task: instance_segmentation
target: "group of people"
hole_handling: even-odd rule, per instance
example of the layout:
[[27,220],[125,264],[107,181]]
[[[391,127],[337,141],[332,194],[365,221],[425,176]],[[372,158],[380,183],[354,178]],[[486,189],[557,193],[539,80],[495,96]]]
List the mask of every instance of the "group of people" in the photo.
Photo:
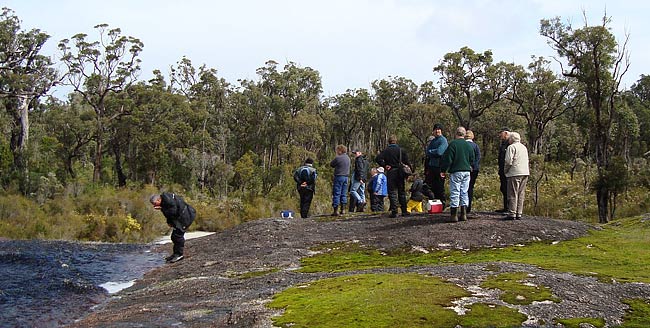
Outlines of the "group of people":
[[[445,181],[449,179],[449,199],[450,217],[453,222],[467,220],[467,214],[471,212],[474,187],[480,170],[481,150],[474,140],[474,132],[461,127],[456,128],[453,141],[448,141],[443,134],[443,125],[435,124],[425,151],[424,180],[417,174],[411,174],[409,157],[405,150],[398,145],[397,136],[391,135],[388,140],[388,146],[375,157],[377,167],[370,168],[366,156],[358,149],[352,152],[354,156],[354,165],[348,199],[348,188],[351,160],[344,145],[338,145],[335,150],[336,154],[334,158],[329,164],[334,170],[332,185],[332,216],[342,216],[349,202],[348,212],[363,212],[366,205],[366,185],[370,196],[371,212],[383,212],[384,197],[388,196],[390,217],[396,217],[400,209],[403,216],[408,216],[413,211],[422,211],[422,201],[426,198],[442,201],[443,208],[447,207],[447,199],[445,193]],[[521,142],[519,134],[503,127],[500,132],[499,165],[500,189],[503,195],[503,208],[496,211],[505,213],[508,220],[521,219],[526,185],[529,173],[528,154],[527,149]],[[307,218],[315,187],[317,173],[312,159],[308,158],[294,173],[294,177],[300,197],[300,210],[302,218]],[[406,185],[407,178],[411,181],[410,196],[407,202]]]

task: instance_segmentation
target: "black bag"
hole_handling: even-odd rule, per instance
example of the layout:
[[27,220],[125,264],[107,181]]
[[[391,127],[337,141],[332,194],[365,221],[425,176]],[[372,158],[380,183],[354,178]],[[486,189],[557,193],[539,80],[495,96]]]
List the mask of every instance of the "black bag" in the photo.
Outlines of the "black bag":
[[405,165],[402,161],[402,152],[400,147],[400,159],[399,157],[400,163],[400,169],[403,176],[407,177],[413,174],[411,167],[406,164]]

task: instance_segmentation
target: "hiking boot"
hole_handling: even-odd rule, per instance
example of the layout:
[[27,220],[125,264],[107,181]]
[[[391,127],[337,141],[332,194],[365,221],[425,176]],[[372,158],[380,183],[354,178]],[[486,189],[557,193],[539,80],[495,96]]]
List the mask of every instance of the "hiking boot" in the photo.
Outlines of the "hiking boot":
[[352,196],[351,195],[349,205],[348,212],[353,213],[351,212],[355,212],[355,208],[357,207],[357,200]]
[[467,210],[465,206],[461,206],[460,211],[459,221],[467,221]]
[[516,215],[515,219],[517,220],[521,220],[522,219],[522,215],[521,214],[517,214],[519,215]]
[[397,212],[391,212],[389,216],[389,218],[396,218],[397,216]]
[[356,212],[364,212],[364,209],[366,204],[365,202],[363,203],[358,203],[357,206]]
[[166,262],[170,263],[174,263],[179,261],[183,259],[184,257],[183,255],[175,254]]
[[458,222],[458,207],[451,207],[450,210],[450,218],[451,222]]
[[340,208],[339,216],[343,216],[345,213],[345,204],[343,204]]
[[338,207],[336,206],[334,207],[333,208],[333,214],[332,212],[331,216],[338,216]]
[[166,262],[168,262],[177,254],[172,254],[164,258]]

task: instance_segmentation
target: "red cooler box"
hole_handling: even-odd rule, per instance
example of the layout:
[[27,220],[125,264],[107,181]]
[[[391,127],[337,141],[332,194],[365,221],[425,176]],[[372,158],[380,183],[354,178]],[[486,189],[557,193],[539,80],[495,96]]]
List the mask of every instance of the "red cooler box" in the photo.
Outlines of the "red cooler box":
[[427,212],[431,214],[440,213],[443,211],[443,205],[441,201],[436,199],[432,200],[428,200],[425,205],[425,208]]

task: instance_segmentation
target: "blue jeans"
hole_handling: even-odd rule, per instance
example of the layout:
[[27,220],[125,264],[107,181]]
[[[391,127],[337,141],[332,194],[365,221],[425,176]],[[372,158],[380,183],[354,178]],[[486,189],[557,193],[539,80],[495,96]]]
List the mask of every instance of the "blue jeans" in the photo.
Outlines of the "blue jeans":
[[332,194],[332,206],[337,208],[340,204],[343,206],[347,204],[347,194],[348,176],[343,176],[338,175],[334,177],[333,181]]
[[358,203],[364,203],[366,202],[365,195],[365,184],[360,181],[353,179],[350,192],[351,196],[355,198],[357,202]]
[[461,172],[455,172],[450,174],[450,207],[468,206],[469,202],[468,192],[470,179],[470,172],[466,171]]

